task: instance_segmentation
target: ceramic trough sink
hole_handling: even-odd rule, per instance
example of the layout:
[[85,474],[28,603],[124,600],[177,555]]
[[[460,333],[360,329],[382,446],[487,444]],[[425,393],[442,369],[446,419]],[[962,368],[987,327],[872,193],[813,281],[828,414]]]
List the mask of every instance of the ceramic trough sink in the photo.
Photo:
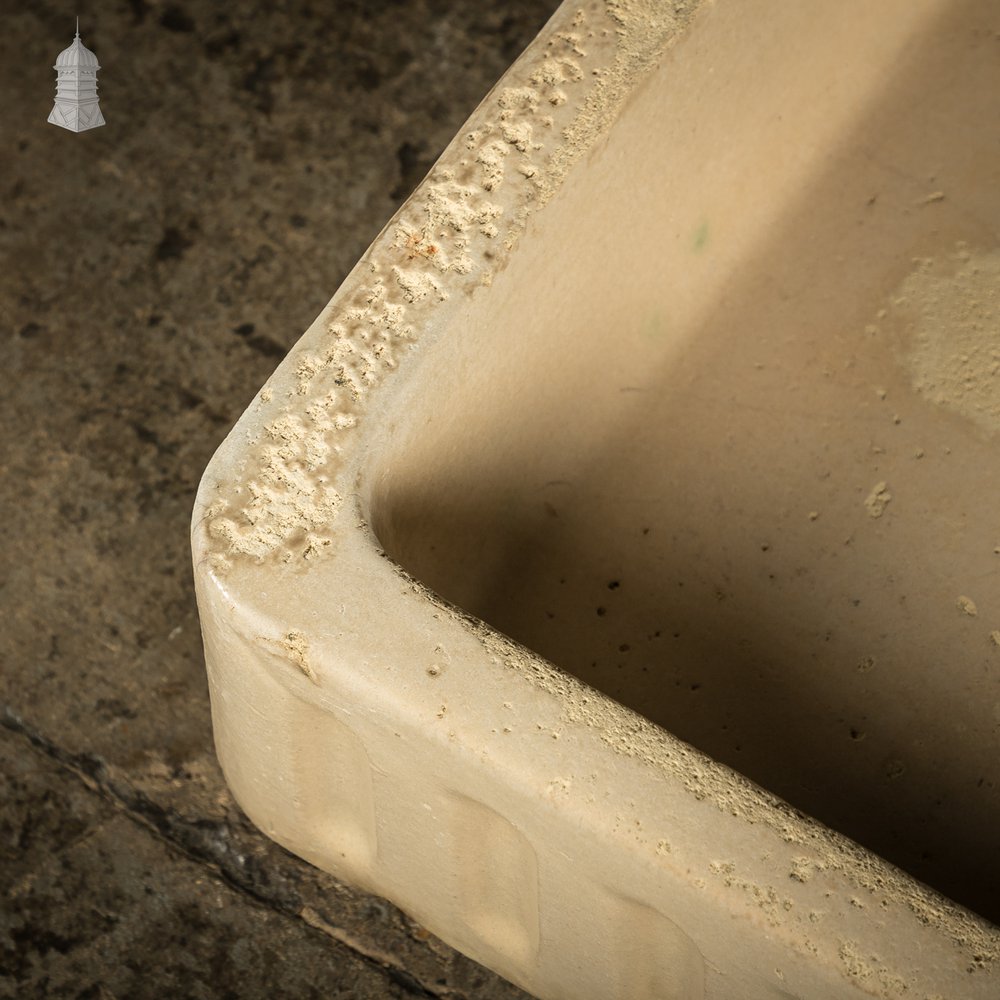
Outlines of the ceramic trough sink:
[[797,4],[759,0],[665,3],[567,2],[472,117],[252,403],[211,462],[198,495],[192,540],[219,758],[237,800],[265,834],[329,872],[388,897],[445,940],[542,998],[749,1000],[885,997],[994,1000],[1000,993],[1000,864],[1000,374],[1000,20],[993,0],[895,0]]

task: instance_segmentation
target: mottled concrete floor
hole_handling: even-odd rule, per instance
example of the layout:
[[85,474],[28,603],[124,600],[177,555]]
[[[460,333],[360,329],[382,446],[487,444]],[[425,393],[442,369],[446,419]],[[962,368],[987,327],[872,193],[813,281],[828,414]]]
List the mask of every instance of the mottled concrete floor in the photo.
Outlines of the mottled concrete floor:
[[479,100],[552,12],[554,0],[439,0],[212,4],[205,1],[106,0],[81,7],[81,36],[99,57],[104,128],[77,135],[46,124],[54,87],[53,58],[72,40],[74,7],[52,2],[0,3],[0,74],[4,104],[0,126],[0,335],[3,341],[0,464],[0,722],[0,996],[90,998],[517,997],[522,993],[438,942],[392,906],[336,882],[267,841],[244,818],[226,790],[213,753],[205,677],[189,562],[188,521],[196,483],[210,455],[255,392]]

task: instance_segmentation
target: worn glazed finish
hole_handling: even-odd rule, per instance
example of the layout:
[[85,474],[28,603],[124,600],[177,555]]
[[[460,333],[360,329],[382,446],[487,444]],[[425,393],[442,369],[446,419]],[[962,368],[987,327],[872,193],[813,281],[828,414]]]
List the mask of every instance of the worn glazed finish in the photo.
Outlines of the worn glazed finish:
[[541,997],[995,997],[1000,936],[990,924],[879,859],[875,850],[983,911],[990,900],[990,832],[997,824],[1000,621],[991,503],[998,402],[993,355],[1000,190],[980,122],[997,109],[996,39],[988,2],[851,2],[815,8],[724,2],[566,4],[486,100],[243,416],[205,474],[194,518],[194,551],[219,757],[236,797],[264,832],[321,867],[389,896],[442,937]]

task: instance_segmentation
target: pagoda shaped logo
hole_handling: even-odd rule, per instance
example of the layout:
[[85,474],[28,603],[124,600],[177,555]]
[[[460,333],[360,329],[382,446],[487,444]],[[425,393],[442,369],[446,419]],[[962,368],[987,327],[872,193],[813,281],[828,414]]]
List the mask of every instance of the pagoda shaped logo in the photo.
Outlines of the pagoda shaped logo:
[[79,18],[73,43],[59,54],[54,66],[57,76],[57,87],[54,105],[47,122],[78,132],[104,125],[105,121],[99,106],[99,99],[97,95],[97,72],[100,68],[96,55],[81,43],[79,32]]

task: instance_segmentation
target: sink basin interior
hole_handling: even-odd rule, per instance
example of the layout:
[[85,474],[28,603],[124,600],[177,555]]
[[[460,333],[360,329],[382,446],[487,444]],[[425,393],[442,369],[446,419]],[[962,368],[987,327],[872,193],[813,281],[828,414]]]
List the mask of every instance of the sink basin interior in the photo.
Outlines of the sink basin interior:
[[533,217],[507,269],[463,305],[461,323],[421,356],[420,392],[402,396],[371,476],[371,521],[386,551],[435,591],[609,695],[994,921],[1000,919],[994,850],[1000,819],[1000,438],[1000,132],[1000,49],[994,3],[976,0],[915,22],[909,35],[873,6],[864,25],[825,8],[786,10],[738,46],[730,40],[747,26],[732,10],[709,9],[643,84],[599,147],[576,165],[558,195]]

